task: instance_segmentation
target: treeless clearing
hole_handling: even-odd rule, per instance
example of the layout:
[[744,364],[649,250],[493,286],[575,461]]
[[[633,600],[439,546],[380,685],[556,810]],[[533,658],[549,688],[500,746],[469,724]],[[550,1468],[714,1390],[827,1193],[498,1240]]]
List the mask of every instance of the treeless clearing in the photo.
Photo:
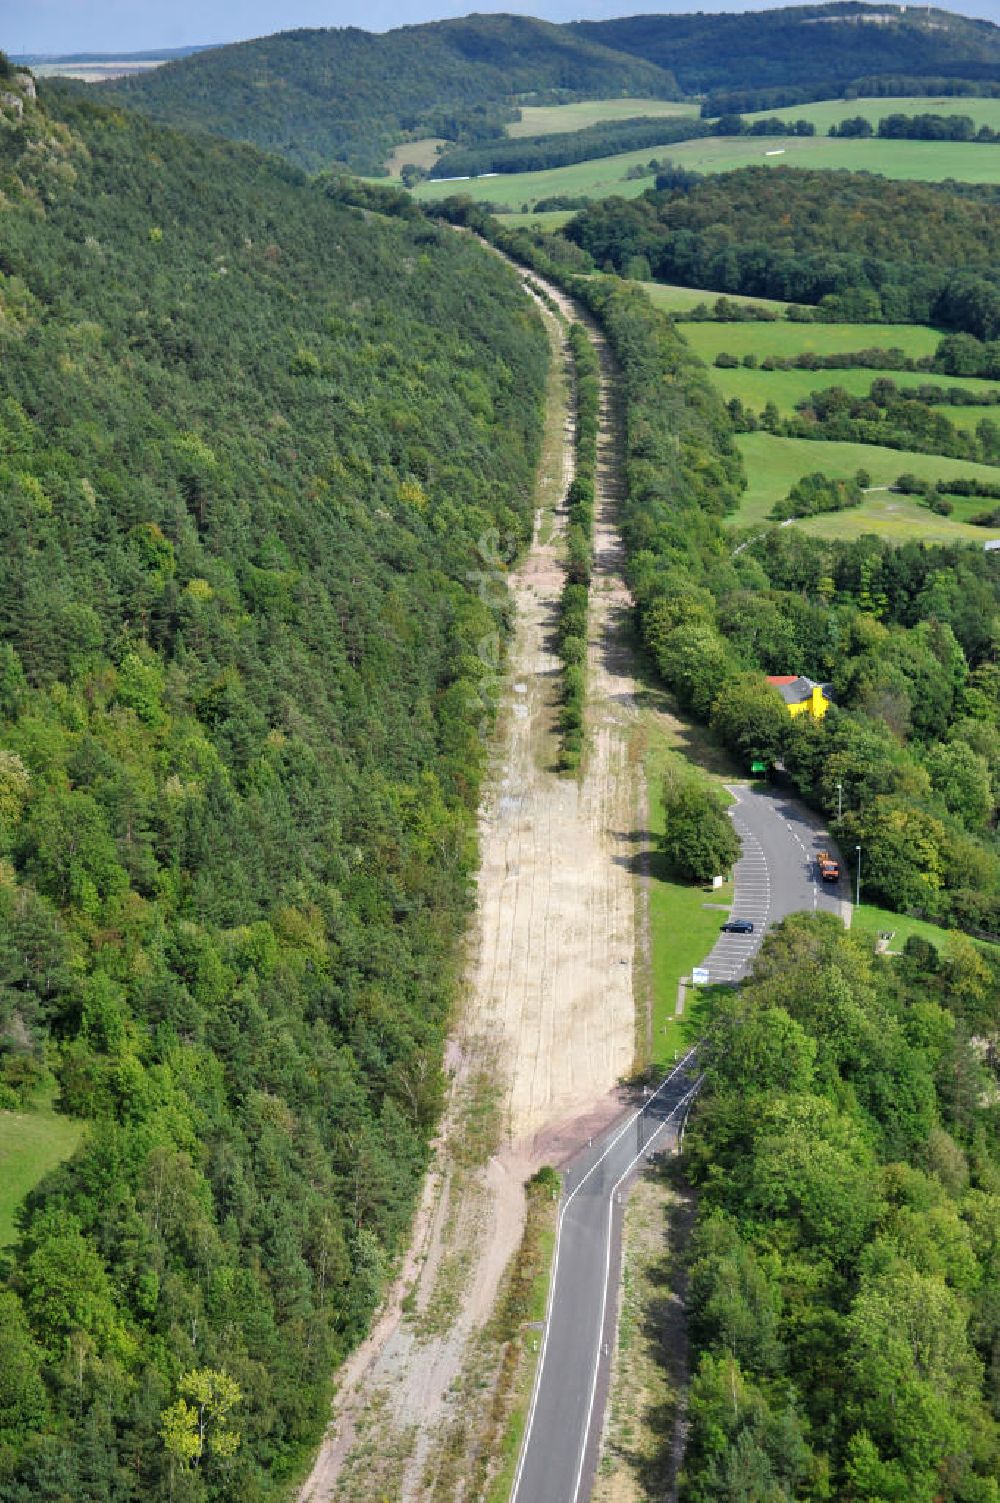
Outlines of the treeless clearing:
[[390,175],[398,178],[404,165],[409,164],[428,170],[435,164],[440,149],[454,144],[443,138],[430,137],[402,143],[394,148],[386,160],[385,165]]
[[[299,1500],[318,1503],[377,1497],[441,1502],[462,1496],[486,1430],[503,1347],[487,1327],[503,1277],[520,1242],[524,1216],[524,1181],[543,1161],[564,1158],[619,1110],[616,1084],[632,1065],[634,1044],[635,885],[631,874],[636,778],[627,753],[637,691],[622,633],[627,606],[614,521],[617,478],[606,351],[602,350],[602,412],[590,625],[588,746],[580,782],[554,772],[559,666],[550,642],[563,575],[564,498],[572,472],[572,421],[564,401],[555,403],[561,442],[547,445],[532,547],[509,583],[518,609],[493,771],[480,822],[481,864],[467,1003],[449,1050],[450,1100],[404,1268],[376,1328],[342,1370],[331,1428]],[[545,314],[560,369],[567,359],[564,328],[549,312]],[[479,1147],[470,1151],[469,1122],[494,1124],[479,1133]],[[556,501],[554,527],[545,524],[546,495]],[[548,289],[571,317],[569,302]]]

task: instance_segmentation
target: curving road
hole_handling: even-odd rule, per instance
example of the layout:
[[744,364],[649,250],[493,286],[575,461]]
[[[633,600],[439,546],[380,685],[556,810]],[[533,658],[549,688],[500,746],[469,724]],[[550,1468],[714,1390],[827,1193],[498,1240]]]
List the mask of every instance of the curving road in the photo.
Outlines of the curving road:
[[789,795],[770,789],[761,791],[744,785],[732,785],[729,790],[736,800],[729,811],[742,843],[742,854],[734,870],[734,897],[730,917],[751,919],[755,927],[752,935],[722,934],[703,964],[713,984],[743,980],[769,926],[798,911],[830,911],[849,924],[850,910],[849,890],[845,876],[838,885],[821,882],[815,860],[823,848],[837,854],[835,845],[819,820]]
[[[565,1175],[542,1349],[510,1503],[586,1503],[597,1462],[617,1319],[621,1226],[627,1182],[644,1156],[675,1141],[699,1085],[696,1048],[690,1051],[643,1106],[583,1154]],[[832,911],[849,923],[850,905],[846,883],[822,884],[815,860],[820,849],[836,850],[819,821],[788,795],[734,784],[731,815],[744,849],[734,872],[732,916],[752,919],[753,935],[721,935],[705,962],[711,982],[736,982],[744,977],[768,927],[795,911]]]

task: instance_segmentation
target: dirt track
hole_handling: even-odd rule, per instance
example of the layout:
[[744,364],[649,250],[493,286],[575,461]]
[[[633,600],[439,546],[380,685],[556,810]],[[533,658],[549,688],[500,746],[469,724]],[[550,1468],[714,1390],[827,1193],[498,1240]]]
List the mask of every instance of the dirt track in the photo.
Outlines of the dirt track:
[[[559,491],[554,527],[539,508],[532,547],[510,582],[518,613],[494,764],[480,823],[481,864],[466,1010],[448,1054],[454,1084],[440,1143],[415,1226],[413,1244],[396,1290],[371,1335],[342,1371],[330,1429],[300,1503],[383,1497],[402,1500],[465,1498],[460,1466],[452,1489],[442,1456],[474,1451],[477,1420],[467,1397],[487,1403],[491,1383],[471,1376],[484,1359],[480,1333],[492,1309],[504,1270],[519,1243],[524,1213],[523,1181],[544,1160],[558,1162],[617,1110],[616,1084],[631,1066],[634,1048],[635,880],[631,873],[637,780],[629,765],[628,736],[635,686],[621,637],[627,605],[614,522],[618,476],[611,429],[608,355],[602,346],[602,411],[590,623],[587,749],[580,780],[556,774],[554,727],[559,666],[550,643],[560,588],[565,491],[572,476],[572,423],[568,418],[549,484]],[[463,1166],[463,1139],[470,1116],[492,1090],[497,1098],[498,1134],[494,1150],[483,1167]],[[566,359],[564,331],[547,315],[560,359]],[[554,287],[548,292],[572,313]]]

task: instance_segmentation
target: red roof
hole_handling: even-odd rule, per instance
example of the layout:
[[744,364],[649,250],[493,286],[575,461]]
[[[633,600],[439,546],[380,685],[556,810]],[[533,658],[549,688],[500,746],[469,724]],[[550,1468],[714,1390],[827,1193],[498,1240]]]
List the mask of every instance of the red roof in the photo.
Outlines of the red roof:
[[789,675],[771,675],[767,676],[767,682],[773,685],[786,685],[796,682],[798,675],[791,674]]

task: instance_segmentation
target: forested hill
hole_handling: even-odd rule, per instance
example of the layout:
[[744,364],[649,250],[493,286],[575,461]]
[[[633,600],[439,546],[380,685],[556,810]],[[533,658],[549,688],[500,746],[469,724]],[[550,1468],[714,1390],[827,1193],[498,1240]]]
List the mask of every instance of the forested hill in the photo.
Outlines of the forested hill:
[[37,1185],[22,1213],[20,1241],[0,1263],[0,1499],[5,1503],[258,1502],[272,1496],[323,1427],[331,1369],[366,1327],[389,1263],[405,1236],[441,1094],[442,1047],[474,858],[474,817],[502,626],[492,585],[529,526],[547,343],[512,274],[467,236],[344,208],[294,169],[222,141],[190,139],[52,86],[0,135],[0,1104],[32,1112],[48,1100],[86,1123],[77,1155]]
[[364,171],[378,171],[392,145],[413,134],[467,139],[499,134],[504,121],[517,117],[510,101],[515,94],[597,97],[615,94],[676,98],[676,81],[658,66],[610,49],[564,28],[526,17],[478,14],[461,19],[402,28],[378,35],[355,28],[291,31],[198,54],[144,74],[99,86],[124,102],[179,125],[201,127],[278,152],[312,171],[338,160]]
[[603,21],[573,23],[567,30],[578,36],[672,70],[682,88],[691,93],[726,88],[763,88],[784,85],[836,85],[873,74],[952,76],[973,79],[1000,79],[1000,26],[928,7],[860,3],[856,0],[840,0],[834,4],[790,7],[747,14],[644,15]]

